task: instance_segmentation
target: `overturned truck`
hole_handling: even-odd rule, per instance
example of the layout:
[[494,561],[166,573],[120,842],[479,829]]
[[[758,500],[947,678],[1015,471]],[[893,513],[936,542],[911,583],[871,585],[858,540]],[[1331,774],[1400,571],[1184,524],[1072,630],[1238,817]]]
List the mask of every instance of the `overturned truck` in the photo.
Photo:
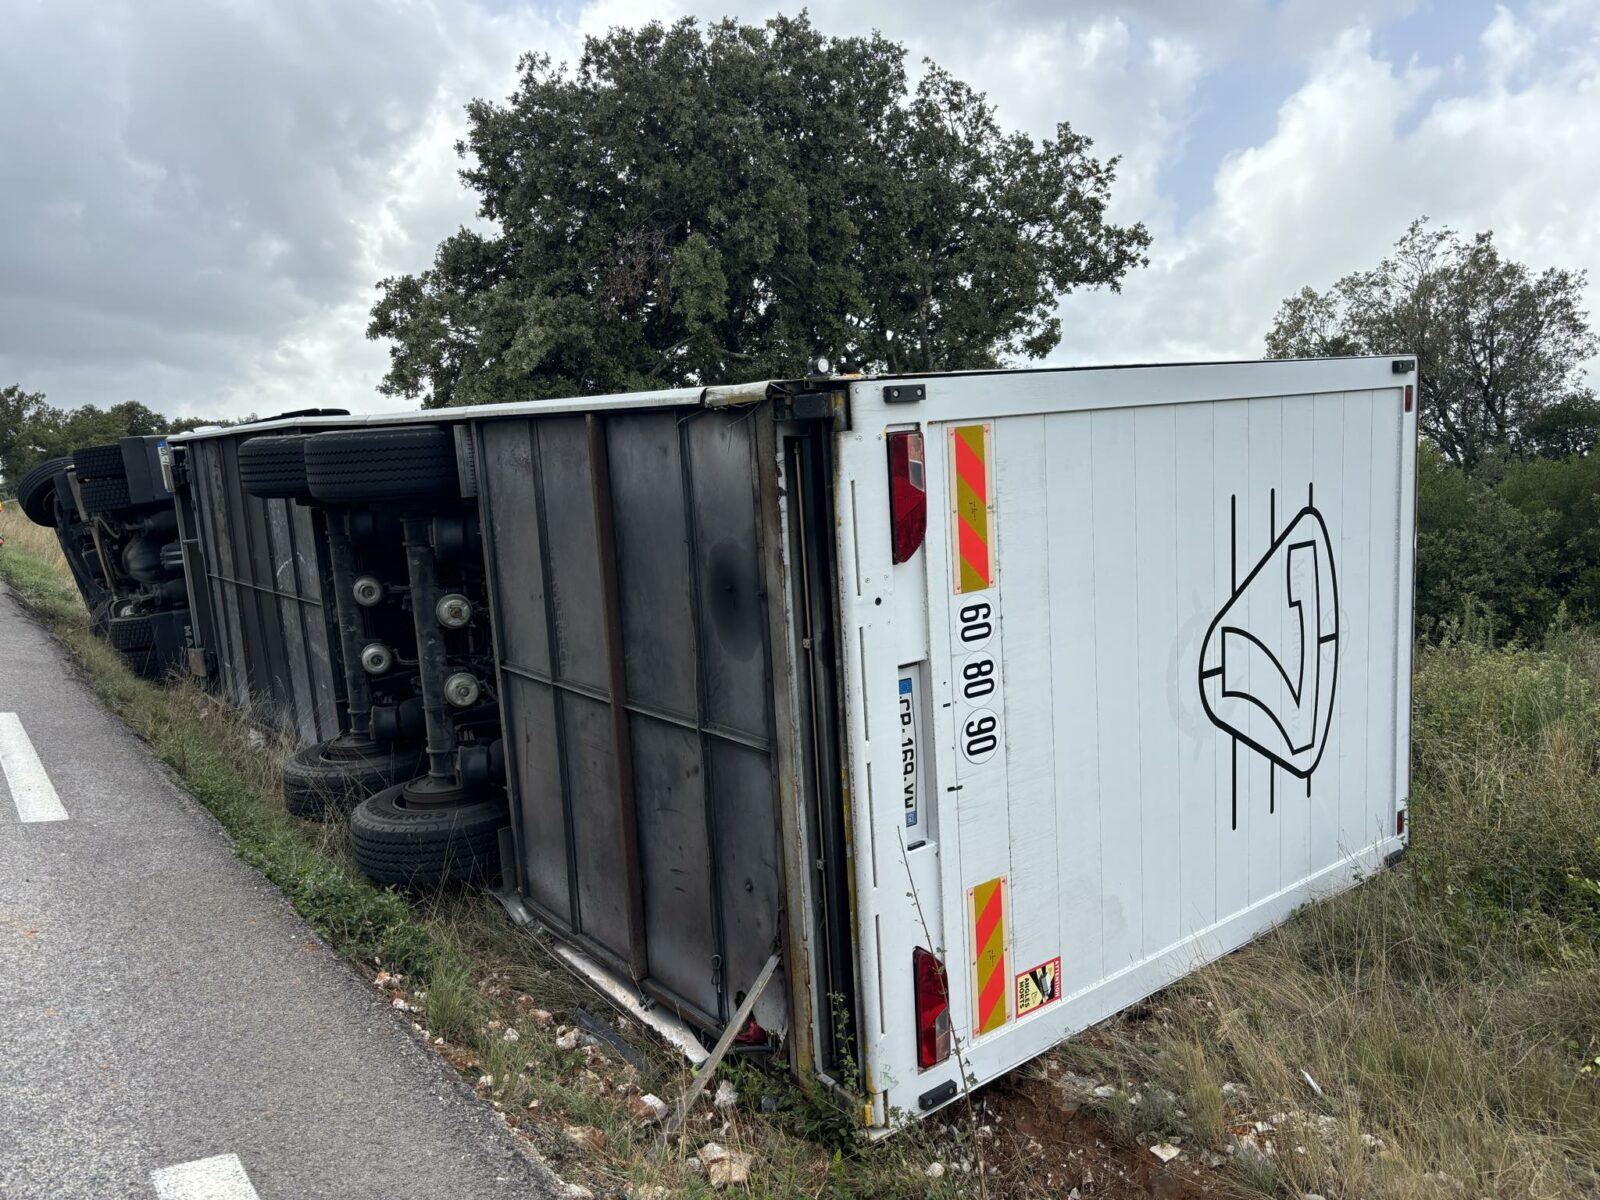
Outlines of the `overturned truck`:
[[379,881],[486,880],[519,918],[540,920],[618,997],[671,1014],[708,1038],[729,1027],[824,1079],[865,1081],[864,1124],[877,1132],[953,1100],[966,1080],[986,1081],[1380,866],[1406,844],[1416,373],[1413,359],[1367,359],[827,378],[364,418],[308,418],[171,437],[169,470],[198,647],[186,660],[236,703],[296,734],[305,747],[285,766],[285,801],[305,818],[349,817],[359,862]]
[[48,460],[27,473],[19,482],[17,499],[26,516],[36,524],[53,528],[96,632],[107,639],[135,673],[147,678],[161,678],[196,645],[173,500],[162,471],[163,438],[134,436]]

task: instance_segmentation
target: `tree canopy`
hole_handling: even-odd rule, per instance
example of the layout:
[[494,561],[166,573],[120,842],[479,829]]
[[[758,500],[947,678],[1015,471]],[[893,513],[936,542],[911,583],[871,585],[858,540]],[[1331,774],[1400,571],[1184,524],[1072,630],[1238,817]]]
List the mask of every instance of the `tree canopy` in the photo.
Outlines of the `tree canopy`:
[[1416,355],[1420,365],[1420,427],[1451,463],[1472,467],[1488,455],[1568,454],[1588,452],[1600,431],[1600,405],[1582,379],[1583,364],[1600,349],[1582,305],[1585,272],[1548,269],[1536,275],[1524,264],[1502,257],[1488,231],[1467,240],[1448,228],[1431,228],[1425,218],[1414,221],[1387,257],[1374,268],[1345,276],[1324,293],[1308,287],[1283,302],[1265,342],[1269,358],[1391,353]]
[[382,390],[436,407],[798,374],[818,352],[858,369],[963,369],[1043,356],[1059,343],[1058,298],[1078,287],[1111,287],[1144,259],[1148,232],[1106,220],[1116,161],[1091,157],[1091,141],[1064,123],[1044,142],[1001,127],[985,97],[932,63],[910,88],[902,47],[881,37],[825,38],[804,15],[750,27],[729,20],[703,27],[689,19],[589,38],[575,70],[534,53],[521,59],[519,85],[505,104],[479,99],[469,105],[469,134],[457,147],[489,230],[462,229],[442,242],[428,271],[383,280],[367,335],[393,340]]

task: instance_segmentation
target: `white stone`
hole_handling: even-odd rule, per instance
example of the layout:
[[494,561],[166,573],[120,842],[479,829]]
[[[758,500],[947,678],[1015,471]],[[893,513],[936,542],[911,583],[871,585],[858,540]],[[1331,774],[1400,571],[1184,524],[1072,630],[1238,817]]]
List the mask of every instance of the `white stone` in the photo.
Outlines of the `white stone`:
[[635,1119],[647,1124],[662,1120],[667,1115],[668,1107],[665,1101],[653,1094],[647,1093],[630,1100],[630,1110]]
[[700,1148],[699,1156],[706,1168],[708,1180],[714,1188],[748,1183],[753,1157],[750,1153],[728,1150],[718,1143],[708,1142]]

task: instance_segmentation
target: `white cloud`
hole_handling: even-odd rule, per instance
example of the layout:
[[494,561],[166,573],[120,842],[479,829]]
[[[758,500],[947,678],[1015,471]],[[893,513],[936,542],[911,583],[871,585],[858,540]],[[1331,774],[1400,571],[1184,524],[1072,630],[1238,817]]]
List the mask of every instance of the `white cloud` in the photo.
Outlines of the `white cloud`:
[[[1590,198],[1600,189],[1600,160],[1592,153],[1593,130],[1600,126],[1600,18],[1593,4],[1546,9],[1524,23],[1502,8],[1483,31],[1490,64],[1472,91],[1446,91],[1439,70],[1383,60],[1364,29],[1348,30],[1312,63],[1307,79],[1279,108],[1276,128],[1263,143],[1231,155],[1219,166],[1210,203],[1184,229],[1157,228],[1151,269],[1131,278],[1122,297],[1079,296],[1066,304],[1068,336],[1059,358],[1068,362],[1256,356],[1280,299],[1306,284],[1322,287],[1351,270],[1374,264],[1418,214],[1469,232],[1492,228],[1504,252],[1533,264],[1587,268],[1600,278],[1600,232],[1593,223]],[[1535,56],[1541,69],[1522,77],[1517,68]]]
[[1480,39],[1486,54],[1488,77],[1495,86],[1504,87],[1514,74],[1531,60],[1536,44],[1535,32],[1519,21],[1511,11],[1503,6],[1498,6],[1494,17],[1484,30]]
[[[491,12],[478,0],[398,0],[383,7],[241,0],[224,7],[19,0],[0,51],[8,120],[0,125],[0,373],[70,404],[137,398],[176,415],[235,414],[317,404],[377,410],[395,403],[375,393],[387,350],[363,337],[376,279],[425,267],[440,239],[475,217],[476,197],[459,183],[454,149],[469,98],[509,93],[519,53],[534,49],[572,60],[584,35],[695,10],[676,0],[603,0],[546,14],[525,5]],[[1068,299],[1061,362],[1255,355],[1280,298],[1376,260],[1414,215],[1425,212],[1469,231],[1493,226],[1508,252],[1538,264],[1600,266],[1600,237],[1588,216],[1600,169],[1590,147],[1600,93],[1597,0],[1549,0],[1484,16],[1471,59],[1452,72],[1382,55],[1368,33],[1425,0],[1376,0],[1336,7],[1317,0],[1102,0],[1091,7],[1022,0],[1001,6],[905,0],[815,0],[812,18],[827,33],[882,32],[907,44],[913,66],[927,55],[990,94],[1003,122],[1045,137],[1063,116],[1105,156],[1122,155],[1112,216],[1148,222],[1156,238],[1151,269],[1131,276],[1122,296],[1093,291]],[[1227,103],[1227,83],[1267,62],[1305,72],[1259,145],[1240,147],[1217,166],[1209,195],[1176,203],[1163,172],[1184,150],[1208,82],[1207,117]],[[726,8],[752,22],[771,14],[759,0],[734,0]]]
[[139,399],[175,415],[236,414],[311,403],[369,409],[393,404],[375,393],[385,353],[363,337],[374,282],[384,274],[425,265],[435,243],[474,215],[475,202],[457,181],[453,142],[464,125],[462,106],[475,95],[503,95],[514,83],[516,54],[536,47],[569,57],[577,35],[528,12],[492,15],[475,6],[418,0],[379,7],[302,2],[204,7],[76,2],[27,4],[11,17],[0,55],[7,104],[0,139],[8,186],[0,190],[0,378],[43,390],[65,404]]

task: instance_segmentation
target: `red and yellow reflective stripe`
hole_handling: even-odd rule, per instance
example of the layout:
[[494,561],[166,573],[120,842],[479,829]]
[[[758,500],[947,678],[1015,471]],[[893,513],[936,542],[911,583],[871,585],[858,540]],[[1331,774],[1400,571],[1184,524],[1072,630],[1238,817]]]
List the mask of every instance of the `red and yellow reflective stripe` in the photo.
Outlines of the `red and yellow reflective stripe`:
[[989,451],[991,427],[986,423],[951,427],[950,451],[953,468],[952,494],[956,557],[954,577],[955,592],[959,594],[987,589],[993,582],[993,559],[990,508]]
[[1006,879],[1002,876],[969,889],[969,917],[973,934],[974,1036],[985,1034],[1005,1024],[1009,1017],[1005,919]]

